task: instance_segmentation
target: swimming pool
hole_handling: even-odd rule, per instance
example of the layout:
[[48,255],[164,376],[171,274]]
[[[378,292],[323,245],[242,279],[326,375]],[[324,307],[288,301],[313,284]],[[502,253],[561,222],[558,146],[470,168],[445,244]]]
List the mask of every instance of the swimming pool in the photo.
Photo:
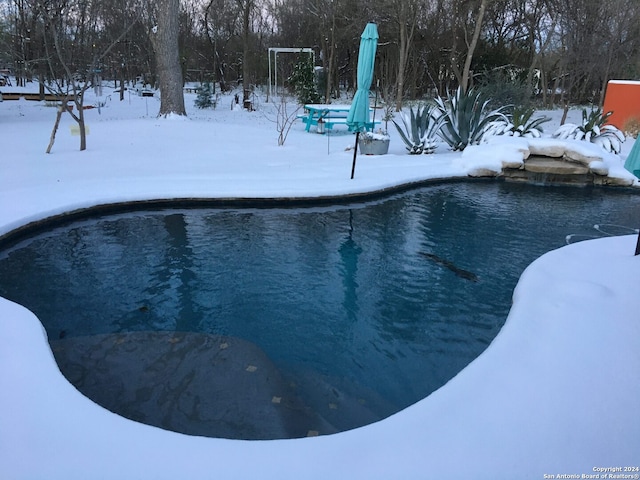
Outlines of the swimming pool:
[[[201,400],[168,374],[175,364],[158,366],[155,356],[156,380],[165,379],[161,392],[137,389],[138,404],[113,393],[116,378],[131,373],[130,364],[150,361],[150,352],[202,352],[198,358],[188,357],[189,367],[180,376],[204,386],[211,378],[196,379],[218,359],[226,372],[234,372],[226,386],[232,413],[241,418],[251,411],[274,416],[282,406],[298,413],[284,428],[260,432],[241,422],[218,431],[223,420],[212,421],[210,432],[188,430],[203,423],[197,414],[191,422],[164,423],[159,426],[189,433],[237,438],[276,438],[342,431],[381,419],[413,403],[440,387],[483,351],[499,331],[509,311],[511,293],[524,267],[544,252],[564,245],[568,235],[601,235],[592,225],[611,225],[619,233],[629,233],[638,222],[640,197],[625,191],[543,187],[495,183],[462,183],[432,186],[365,203],[325,207],[168,209],[101,216],[58,226],[8,248],[0,254],[0,294],[32,309],[44,324],[64,374],[86,382],[78,388],[99,403],[120,402],[128,405],[108,405],[113,411],[144,422],[139,406],[153,402],[171,405],[167,392],[175,390],[180,409],[193,411]],[[245,397],[246,409],[232,408],[241,388],[258,388],[243,377],[265,372],[263,388]],[[79,372],[78,360],[108,370],[96,384],[96,377]],[[242,365],[231,364],[233,345],[241,345]],[[224,396],[220,391],[199,390],[195,392]],[[154,415],[166,420],[166,409]],[[210,355],[207,365],[196,363]],[[96,358],[96,352],[113,356]],[[108,399],[97,398],[106,391]]]

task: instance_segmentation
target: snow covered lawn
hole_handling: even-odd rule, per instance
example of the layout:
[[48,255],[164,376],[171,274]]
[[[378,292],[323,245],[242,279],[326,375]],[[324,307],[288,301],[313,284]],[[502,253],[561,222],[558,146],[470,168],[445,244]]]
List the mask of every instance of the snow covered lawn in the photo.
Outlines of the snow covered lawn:
[[[601,474],[600,468],[640,466],[640,294],[640,257],[634,257],[635,235],[582,242],[545,254],[524,272],[514,294],[514,303],[504,328],[486,351],[446,385],[419,403],[381,422],[344,433],[307,439],[251,442],[191,437],[128,421],[97,406],[77,392],[59,373],[39,320],[24,308],[0,298],[0,477],[10,479],[319,478],[542,478],[546,475]],[[160,198],[218,198],[317,197],[358,194],[415,182],[465,176],[480,164],[441,148],[435,156],[409,156],[393,131],[389,156],[359,157],[354,180],[349,180],[353,152],[344,150],[353,143],[353,135],[336,132],[330,137],[304,132],[303,123],[295,124],[284,147],[277,147],[274,106],[263,104],[257,112],[233,111],[227,98],[213,112],[189,109],[190,119],[157,120],[158,99],[130,96],[120,103],[114,95],[105,108],[87,110],[90,132],[87,152],[78,152],[78,138],[68,133],[72,120],[65,117],[51,155],[44,155],[55,113],[38,102],[6,101],[0,104],[0,134],[3,146],[0,161],[0,236],[30,222],[75,209],[107,203]],[[484,152],[488,168],[494,161]],[[632,146],[624,144],[623,157]]]

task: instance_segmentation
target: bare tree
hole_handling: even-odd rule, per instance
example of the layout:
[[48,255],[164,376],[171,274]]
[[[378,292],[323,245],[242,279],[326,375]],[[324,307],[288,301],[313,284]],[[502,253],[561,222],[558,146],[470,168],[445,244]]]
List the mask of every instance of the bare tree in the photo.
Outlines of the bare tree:
[[287,138],[289,132],[297,118],[298,113],[302,107],[301,105],[297,105],[291,110],[290,103],[288,100],[287,95],[283,93],[279,98],[279,103],[276,103],[276,99],[272,99],[272,103],[274,106],[276,111],[276,115],[275,119],[267,116],[268,119],[276,124],[276,128],[278,133],[278,146],[283,146]]
[[[304,23],[309,29],[316,39],[313,43],[319,44],[320,55],[325,73],[326,84],[324,94],[325,103],[330,103],[334,87],[334,83],[336,58],[336,10],[339,2],[324,0],[310,0],[306,2],[301,2],[300,6],[307,19]],[[304,41],[308,43],[308,36]]]
[[402,107],[410,51],[413,46],[413,40],[418,18],[419,4],[417,0],[395,0],[387,5],[391,7],[390,18],[395,27],[393,30],[397,36],[398,53],[397,58],[397,68],[395,86],[396,111],[400,111]]
[[[9,54],[13,64],[17,86],[25,86],[37,75],[41,79],[45,72],[46,60],[43,48],[44,36],[42,17],[45,4],[38,0],[13,0],[6,2],[6,7],[0,10],[0,22],[11,31],[6,30],[6,36],[0,45],[0,53]],[[10,58],[0,58],[0,61],[6,61]],[[44,95],[44,90],[41,90],[40,94]],[[2,18],[3,13],[7,16]]]
[[[544,76],[544,68],[543,61],[544,57],[556,35],[556,29],[558,22],[558,16],[555,12],[555,4],[550,0],[538,0],[529,5],[525,9],[523,21],[526,25],[529,48],[532,54],[527,74],[526,85],[530,93],[533,93],[533,80],[536,72],[536,68],[539,68],[541,80]],[[546,95],[546,89],[542,81],[543,98]]]
[[[135,23],[135,14],[130,16],[131,22],[125,26],[118,37],[106,42],[101,41],[101,32],[97,25],[100,17],[98,2],[84,1],[70,1],[61,0],[47,2],[42,9],[42,18],[46,35],[44,43],[47,61],[52,80],[45,88],[57,96],[59,103],[56,118],[46,153],[51,152],[61,117],[67,111],[78,124],[81,151],[86,150],[86,127],[84,115],[84,94],[97,81],[95,76],[103,59]],[[72,107],[67,104],[73,102]]]
[[[563,101],[600,103],[608,78],[633,79],[640,75],[640,2],[634,0],[428,0],[182,0],[181,10],[177,0],[116,0],[109,2],[94,0],[7,0],[0,9],[0,61],[9,58],[21,83],[35,76],[57,78],[66,86],[66,74],[51,40],[51,28],[45,31],[42,9],[51,12],[60,7],[65,12],[64,23],[56,24],[63,59],[73,75],[84,73],[95,57],[129,22],[128,10],[134,3],[145,4],[147,28],[134,28],[103,60],[104,66],[123,93],[125,80],[148,73],[152,82],[159,78],[162,116],[171,113],[185,115],[181,81],[191,72],[214,72],[222,87],[241,79],[246,101],[253,84],[267,80],[266,48],[272,46],[314,47],[326,73],[325,101],[329,102],[345,86],[348,90],[355,84],[359,35],[367,21],[377,22],[380,40],[375,75],[386,85],[395,87],[397,103],[405,96],[422,96],[434,87],[442,92],[455,86],[470,87],[475,73],[491,72],[503,67],[517,70],[530,89],[539,74],[542,94],[557,90],[564,95]],[[51,57],[46,60],[45,37]]]
[[467,42],[467,50],[465,58],[465,61],[460,81],[460,85],[463,91],[468,90],[469,84],[470,74],[473,56],[479,40],[482,28],[482,24],[488,3],[492,0],[481,0],[475,20],[475,24],[473,34],[470,42]]
[[612,0],[603,4],[603,20],[600,24],[601,34],[601,43],[603,47],[602,64],[599,73],[601,88],[598,105],[603,106],[605,92],[607,83],[614,75],[624,77],[628,74],[629,67],[640,53],[640,7],[637,1],[631,0]]
[[230,15],[231,8],[226,4],[226,0],[210,0],[205,8],[203,21],[205,34],[211,49],[212,58],[211,65],[218,82],[222,91],[227,91],[226,80],[226,67],[225,56],[226,48],[230,41],[233,35],[233,19]]

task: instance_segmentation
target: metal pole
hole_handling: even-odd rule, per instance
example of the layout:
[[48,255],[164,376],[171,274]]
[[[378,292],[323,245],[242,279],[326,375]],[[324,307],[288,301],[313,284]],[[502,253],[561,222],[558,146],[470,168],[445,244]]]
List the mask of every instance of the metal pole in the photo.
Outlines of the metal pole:
[[375,129],[375,124],[376,110],[378,97],[379,79],[377,81],[375,92],[374,109],[373,113],[372,126],[372,133]]
[[351,179],[355,178],[354,177],[355,168],[356,164],[356,158],[358,146],[359,136],[360,132],[359,129],[356,135],[356,140],[355,144],[353,160],[351,174]]
[[272,78],[271,65],[271,48],[269,48],[268,51],[268,63],[269,83],[268,93],[267,104],[272,96],[271,83]]
[[329,155],[330,151],[330,145],[329,140],[331,129],[327,129],[326,133],[327,139],[327,155]]
[[639,232],[638,237],[635,253],[636,256],[640,255],[640,229]]

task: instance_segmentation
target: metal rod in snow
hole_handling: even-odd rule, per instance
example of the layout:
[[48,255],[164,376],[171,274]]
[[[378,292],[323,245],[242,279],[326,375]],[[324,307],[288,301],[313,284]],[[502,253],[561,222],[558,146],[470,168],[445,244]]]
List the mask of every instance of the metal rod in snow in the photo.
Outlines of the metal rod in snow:
[[355,168],[356,164],[356,158],[358,146],[360,131],[358,130],[356,134],[356,138],[354,152],[352,167],[351,174],[351,179],[355,178],[354,177]]
[[378,90],[380,81],[378,79],[376,84],[375,95],[372,124],[372,132],[375,128],[375,121],[377,105],[378,95]]

